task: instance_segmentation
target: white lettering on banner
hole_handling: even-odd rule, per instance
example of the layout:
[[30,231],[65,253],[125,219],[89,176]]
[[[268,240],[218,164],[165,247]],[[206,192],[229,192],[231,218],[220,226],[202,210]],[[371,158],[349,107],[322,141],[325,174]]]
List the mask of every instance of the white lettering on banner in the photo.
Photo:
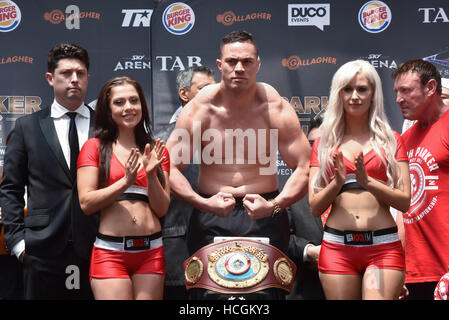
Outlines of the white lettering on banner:
[[115,65],[114,71],[123,70],[138,70],[151,69],[151,62],[149,58],[145,60],[144,61],[145,55],[134,55],[130,58],[124,58]]
[[409,224],[416,223],[430,213],[437,203],[439,186],[439,166],[436,159],[428,149],[424,147],[418,147],[415,149],[411,149],[406,152],[409,159],[409,164],[411,187],[411,197],[409,211],[403,214],[403,219],[404,223]]
[[153,11],[152,9],[122,9],[122,13],[126,14],[125,15],[122,23],[122,27],[130,27],[132,22],[132,27],[138,27],[142,26],[145,27],[149,27],[150,25],[150,21]]
[[69,15],[65,22],[66,28],[69,30],[76,29],[80,29],[80,10],[78,6],[74,5],[70,5],[66,7],[66,14]]
[[375,67],[376,69],[383,68],[393,69],[397,68],[397,64],[395,60],[390,60],[388,56],[384,56],[383,54],[369,54],[367,58],[374,68]]
[[69,290],[77,289],[78,291],[80,288],[80,271],[78,266],[74,265],[70,265],[66,267],[65,273],[69,275],[66,279],[65,284],[66,288]]
[[[201,121],[193,121],[193,136],[192,138],[187,130],[178,128],[173,131],[171,139],[178,141],[171,150],[170,155],[171,161],[175,164],[189,164],[191,157],[189,145],[191,140],[193,145],[193,153],[197,152],[201,155],[200,159],[194,159],[194,164],[199,164],[203,163],[207,165],[216,164],[255,164],[257,163],[266,167],[259,168],[260,175],[272,175],[276,173],[278,144],[278,129],[269,129],[269,137],[267,137],[267,129],[246,129],[244,132],[241,128],[231,129],[225,129],[224,132],[213,128],[209,128],[201,132]],[[210,142],[203,147],[201,151],[202,142]],[[269,146],[267,146],[267,138],[269,138]],[[247,146],[245,151],[245,140]]]
[[436,23],[440,22],[447,23],[449,22],[448,16],[443,8],[439,7],[441,8],[419,8],[418,10],[419,12],[423,12],[423,19],[422,23]]
[[181,57],[179,56],[156,56],[156,61],[161,62],[160,69],[160,71],[173,71],[176,69],[177,71],[181,71],[186,69],[185,64],[186,63],[188,68],[189,67],[196,66],[201,66],[201,57],[197,56],[187,56],[187,62],[183,63]]

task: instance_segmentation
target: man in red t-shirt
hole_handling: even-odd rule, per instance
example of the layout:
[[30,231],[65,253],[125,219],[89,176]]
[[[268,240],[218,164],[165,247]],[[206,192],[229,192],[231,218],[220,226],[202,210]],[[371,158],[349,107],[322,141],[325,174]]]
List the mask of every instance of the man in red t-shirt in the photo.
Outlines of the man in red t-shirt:
[[418,121],[402,135],[409,160],[410,173],[411,177],[412,196],[409,210],[402,215],[405,234],[406,272],[406,285],[409,292],[408,299],[433,299],[434,290],[439,280],[447,271],[449,264],[449,239],[446,235],[449,231],[449,133],[447,129],[449,125],[449,107],[444,104],[441,97],[441,78],[439,72],[431,63],[421,60],[411,60],[404,63],[392,73],[395,80],[394,89],[397,94],[396,101],[400,107],[405,119]]

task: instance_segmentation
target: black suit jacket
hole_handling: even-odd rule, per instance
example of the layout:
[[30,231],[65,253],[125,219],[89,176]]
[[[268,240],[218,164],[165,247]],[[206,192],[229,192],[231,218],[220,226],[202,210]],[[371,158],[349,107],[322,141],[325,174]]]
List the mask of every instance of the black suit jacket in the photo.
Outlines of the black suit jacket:
[[[93,242],[97,231],[98,221],[98,215],[86,216],[81,210],[78,197],[76,181],[73,181],[59,142],[53,120],[50,116],[50,107],[34,113],[17,119],[16,123],[7,146],[4,161],[4,173],[0,191],[0,197],[4,222],[6,246],[10,249],[21,240],[25,239],[25,250],[27,254],[43,257],[50,257],[59,255],[65,248],[71,236],[76,253],[81,257],[89,259]],[[24,190],[27,186],[27,214],[24,219]],[[93,120],[93,111],[89,108],[91,114],[89,136],[91,136]]]
[[[184,261],[189,257],[188,250],[186,243],[186,232],[194,208],[186,203],[177,199],[172,196],[167,214],[162,218],[162,231],[164,247],[164,252],[166,264],[166,269],[165,284],[169,286],[185,286],[185,280],[183,266]],[[182,172],[195,190],[197,189],[198,169],[198,164],[189,164]],[[154,136],[160,139],[166,143],[169,136],[175,127],[175,123],[172,123],[159,130]]]
[[311,243],[315,245],[320,245],[322,240],[323,232],[323,228],[321,218],[312,215],[308,202],[308,197],[307,195],[299,201],[286,209],[289,217],[291,233],[288,251],[288,255],[298,266],[295,281],[291,292],[286,299],[313,300],[325,299],[321,284],[319,279],[317,267],[310,262],[304,261],[303,256],[304,249],[307,244]]

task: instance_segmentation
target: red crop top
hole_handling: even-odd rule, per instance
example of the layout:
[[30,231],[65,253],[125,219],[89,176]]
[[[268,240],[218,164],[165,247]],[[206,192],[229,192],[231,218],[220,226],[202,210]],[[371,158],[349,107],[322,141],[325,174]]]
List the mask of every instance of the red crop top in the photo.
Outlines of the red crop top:
[[[77,168],[85,166],[93,166],[98,167],[100,166],[99,143],[99,138],[91,138],[84,144],[80,152],[77,163]],[[120,179],[125,175],[125,167],[117,158],[114,153],[112,153],[110,163],[110,171],[107,186],[111,185]],[[136,186],[147,187],[147,180],[145,170],[143,167],[138,171],[135,183]],[[165,160],[161,163],[161,167],[163,171],[170,172],[170,165],[169,154],[165,146],[162,153],[162,156],[165,156]]]
[[[367,175],[371,177],[382,181],[387,182],[386,169],[381,160],[372,148],[369,152],[364,155],[364,162]],[[404,146],[402,138],[398,133],[394,131],[394,133],[397,143],[397,149],[395,157],[397,161],[408,161],[408,158]],[[312,153],[310,163],[310,167],[319,167],[318,154],[317,150],[320,142],[320,138],[318,138],[313,145]],[[355,164],[344,156],[343,157],[346,169],[346,175],[353,174],[355,170]],[[333,172],[333,166],[332,168],[332,174]]]

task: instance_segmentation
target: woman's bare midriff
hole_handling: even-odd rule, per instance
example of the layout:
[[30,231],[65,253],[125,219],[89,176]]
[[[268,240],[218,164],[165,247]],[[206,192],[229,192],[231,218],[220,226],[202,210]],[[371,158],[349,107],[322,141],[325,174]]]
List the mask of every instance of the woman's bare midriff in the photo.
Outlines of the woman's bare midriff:
[[135,200],[123,200],[121,201],[117,201],[109,207],[102,210],[101,214],[99,232],[106,235],[117,236],[136,236],[149,235],[161,231],[161,225],[158,218],[153,214],[149,205],[147,202]]
[[389,210],[389,207],[381,203],[369,192],[365,190],[350,190],[344,192],[337,196],[336,200],[333,202],[331,211],[328,219],[326,223],[327,226],[340,230],[363,231],[384,229],[396,226],[396,224]]

